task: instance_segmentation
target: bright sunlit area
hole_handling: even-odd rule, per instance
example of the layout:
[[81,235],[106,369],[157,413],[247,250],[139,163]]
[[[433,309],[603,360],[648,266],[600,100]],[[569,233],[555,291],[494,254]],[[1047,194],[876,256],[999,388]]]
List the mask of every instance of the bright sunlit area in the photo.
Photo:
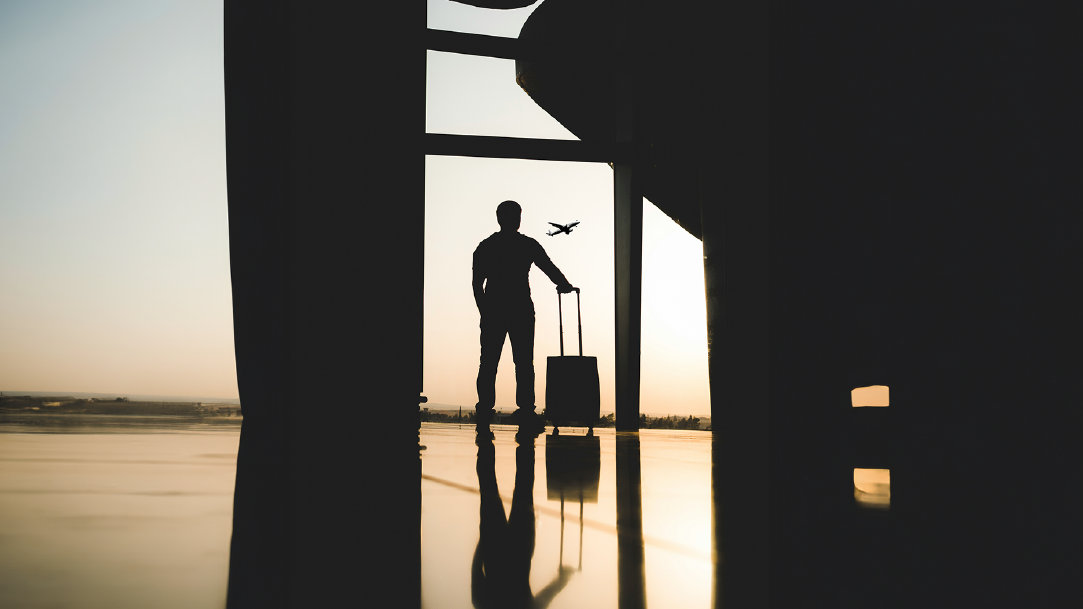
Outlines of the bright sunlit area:
[[890,396],[889,387],[884,385],[873,385],[869,386],[857,387],[851,390],[852,407],[886,407],[890,405]]
[[[426,157],[425,326],[424,392],[430,409],[472,410],[477,400],[475,385],[479,360],[479,317],[471,289],[471,256],[480,241],[499,229],[494,211],[501,200],[515,200],[524,208],[520,232],[539,241],[557,267],[581,290],[583,354],[598,357],[602,414],[614,412],[614,334],[613,171],[607,164],[430,156]],[[701,243],[645,200],[643,250],[641,412],[654,416],[708,416],[710,411],[707,366],[706,310]],[[437,133],[573,140],[577,138],[539,106],[515,83],[515,61],[431,51],[427,52],[427,132]],[[508,11],[481,10],[455,3],[429,0],[429,28],[515,37],[533,7]],[[551,281],[535,267],[529,276],[536,313],[535,342],[536,404],[544,404],[546,358],[560,353],[557,294]],[[497,410],[514,410],[515,385],[510,343],[506,342],[497,374]],[[577,354],[575,294],[564,296],[565,346],[567,354]],[[572,232],[550,236],[551,223],[579,222]]]

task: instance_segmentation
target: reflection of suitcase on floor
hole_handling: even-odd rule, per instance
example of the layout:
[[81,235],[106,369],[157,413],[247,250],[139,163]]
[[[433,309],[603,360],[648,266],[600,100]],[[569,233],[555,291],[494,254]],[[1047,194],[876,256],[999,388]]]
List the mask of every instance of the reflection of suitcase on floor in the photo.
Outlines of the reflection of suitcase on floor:
[[[576,424],[589,427],[591,435],[600,415],[600,401],[597,357],[582,355],[582,338],[581,309],[579,305],[579,290],[576,288],[578,319],[579,347],[579,356],[564,356],[562,309],[560,309],[560,357],[552,356],[547,358],[545,404],[545,416],[556,428]],[[558,308],[561,302],[561,295],[558,293]]]
[[561,529],[560,564],[563,569],[564,525],[564,511],[565,499],[579,503],[579,522],[580,526],[579,543],[578,570],[582,570],[584,503],[597,503],[600,477],[600,444],[598,436],[590,435],[550,435],[546,437],[545,452],[547,500],[560,500]]
[[547,500],[567,499],[597,503],[600,481],[600,440],[598,436],[568,435],[550,435],[546,437],[545,454]]

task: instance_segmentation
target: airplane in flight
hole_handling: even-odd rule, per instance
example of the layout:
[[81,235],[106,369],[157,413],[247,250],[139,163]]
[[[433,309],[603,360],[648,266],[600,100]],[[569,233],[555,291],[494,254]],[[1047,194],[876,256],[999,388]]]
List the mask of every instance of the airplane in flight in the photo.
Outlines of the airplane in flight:
[[573,228],[579,224],[579,220],[571,223],[567,225],[563,225],[551,222],[548,223],[557,228],[554,230],[546,233],[547,235],[552,236],[559,234],[564,233],[570,234]]

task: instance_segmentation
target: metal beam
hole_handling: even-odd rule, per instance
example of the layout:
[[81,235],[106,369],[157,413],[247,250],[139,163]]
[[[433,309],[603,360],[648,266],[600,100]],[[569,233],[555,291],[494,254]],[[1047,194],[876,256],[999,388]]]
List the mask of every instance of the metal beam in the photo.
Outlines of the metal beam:
[[427,29],[426,34],[426,45],[428,50],[456,53],[506,59],[518,59],[522,48],[517,39],[477,34],[473,34],[443,30]]
[[512,158],[536,160],[586,162],[614,162],[631,156],[627,146],[597,144],[574,140],[563,140],[427,133],[425,137],[425,153],[429,155],[458,156],[493,158]]

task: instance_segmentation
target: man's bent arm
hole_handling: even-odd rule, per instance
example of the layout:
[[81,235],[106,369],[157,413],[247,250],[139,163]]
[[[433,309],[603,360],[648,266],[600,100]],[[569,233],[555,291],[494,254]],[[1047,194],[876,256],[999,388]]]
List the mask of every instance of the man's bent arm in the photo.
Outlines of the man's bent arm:
[[545,273],[562,292],[566,292],[572,290],[572,285],[546,254],[540,243],[535,255],[534,264]]

